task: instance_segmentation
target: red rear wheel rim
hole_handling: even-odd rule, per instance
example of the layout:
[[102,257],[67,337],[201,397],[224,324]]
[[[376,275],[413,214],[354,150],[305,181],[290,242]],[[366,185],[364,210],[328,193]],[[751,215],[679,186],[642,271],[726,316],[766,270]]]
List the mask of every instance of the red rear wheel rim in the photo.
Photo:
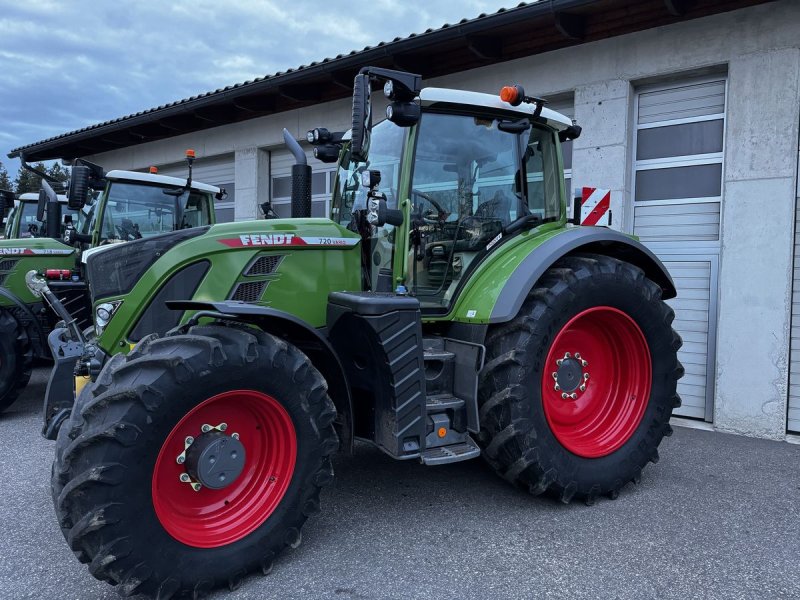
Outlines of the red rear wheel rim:
[[[637,429],[648,403],[651,386],[651,357],[645,337],[636,322],[624,312],[608,306],[600,306],[585,310],[574,317],[558,332],[548,353],[541,381],[542,400],[545,417],[554,436],[570,452],[586,458],[597,458],[609,455],[626,443]],[[575,377],[569,378],[570,371],[585,388],[574,387]]]
[[[155,512],[162,525],[173,538],[190,546],[202,548],[220,547],[242,539],[264,523],[280,503],[290,483],[296,462],[297,446],[294,425],[286,409],[272,396],[253,390],[237,390],[216,395],[196,406],[180,420],[167,437],[157,457],[152,480],[152,496]],[[245,469],[228,487],[218,490],[203,487],[196,493],[189,484],[179,481],[185,467],[177,463],[177,457],[183,452],[186,436],[199,437],[203,423],[215,426],[227,423],[226,434],[238,433],[245,450]]]

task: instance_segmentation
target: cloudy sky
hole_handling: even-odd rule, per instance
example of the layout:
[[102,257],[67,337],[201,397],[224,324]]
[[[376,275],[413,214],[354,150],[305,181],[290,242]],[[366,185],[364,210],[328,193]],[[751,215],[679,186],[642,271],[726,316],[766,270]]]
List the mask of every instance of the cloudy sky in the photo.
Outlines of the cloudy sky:
[[0,159],[13,177],[19,162],[5,157],[11,149],[85,126],[242,81],[269,74],[393,38],[517,4],[520,0],[406,0],[371,0],[367,2],[332,0],[159,0],[102,0],[86,1],[42,0],[0,0]]

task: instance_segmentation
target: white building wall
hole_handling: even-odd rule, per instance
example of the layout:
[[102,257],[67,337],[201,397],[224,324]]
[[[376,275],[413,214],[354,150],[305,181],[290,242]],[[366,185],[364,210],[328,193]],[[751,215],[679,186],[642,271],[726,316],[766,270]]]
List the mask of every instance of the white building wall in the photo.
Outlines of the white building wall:
[[[787,401],[792,253],[800,96],[798,34],[800,1],[782,1],[613,38],[437,78],[425,84],[497,93],[502,85],[519,82],[531,93],[546,96],[574,93],[576,118],[584,132],[574,145],[573,187],[592,185],[613,189],[618,199],[613,207],[615,226],[632,231],[630,175],[634,86],[710,72],[728,72],[730,85],[722,214],[723,223],[715,409],[715,427],[729,431],[775,438],[785,436]],[[342,100],[113,151],[91,158],[109,168],[133,168],[173,162],[192,146],[200,157],[236,152],[237,219],[253,217],[270,179],[260,149],[282,146],[281,128],[286,127],[299,139],[315,125],[341,131],[349,127],[350,99]],[[239,183],[251,191],[240,195]]]

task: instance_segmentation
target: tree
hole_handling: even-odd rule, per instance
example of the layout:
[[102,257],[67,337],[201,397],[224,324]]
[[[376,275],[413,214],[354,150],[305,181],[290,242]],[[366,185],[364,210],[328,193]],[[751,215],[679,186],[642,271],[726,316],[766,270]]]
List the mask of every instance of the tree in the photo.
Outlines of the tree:
[[[18,172],[14,183],[15,185],[15,191],[18,195],[21,194],[31,192],[38,192],[41,187],[41,177],[38,175],[26,169],[21,166]],[[33,166],[38,170],[45,171],[46,168],[44,164],[40,162]]]
[[48,170],[46,171],[48,175],[57,181],[58,183],[51,184],[57,192],[61,192],[65,191],[70,174],[70,170],[68,167],[64,167],[57,162],[54,162]]
[[[31,192],[37,193],[41,187],[41,177],[35,173],[21,167],[14,182],[16,194]],[[57,183],[51,183],[55,191],[62,193],[66,188],[66,183],[70,174],[69,170],[56,162],[48,168],[42,161],[32,166],[37,170],[43,172],[56,179]]]
[[12,191],[12,184],[9,177],[7,170],[0,160],[0,190]]

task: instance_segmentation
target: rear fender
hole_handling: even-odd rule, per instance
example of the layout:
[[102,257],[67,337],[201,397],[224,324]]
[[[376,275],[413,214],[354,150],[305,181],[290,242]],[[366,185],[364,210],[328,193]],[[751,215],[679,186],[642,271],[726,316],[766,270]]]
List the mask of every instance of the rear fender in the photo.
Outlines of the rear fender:
[[353,411],[352,398],[343,367],[335,351],[322,332],[314,328],[302,320],[289,313],[266,307],[238,302],[166,301],[168,309],[186,311],[200,311],[193,319],[207,317],[222,319],[229,319],[254,325],[266,332],[281,338],[294,345],[307,355],[314,366],[324,377],[328,385],[328,392],[335,405],[338,415],[337,422],[343,450],[348,453],[353,453]]
[[581,253],[594,253],[612,257],[632,264],[642,269],[647,277],[662,288],[662,298],[667,299],[673,298],[677,295],[674,283],[669,273],[655,254],[635,239],[614,230],[596,227],[575,228],[549,238],[534,249],[525,257],[504,284],[492,309],[489,323],[501,323],[509,321],[516,316],[529,292],[546,271],[564,256]]

